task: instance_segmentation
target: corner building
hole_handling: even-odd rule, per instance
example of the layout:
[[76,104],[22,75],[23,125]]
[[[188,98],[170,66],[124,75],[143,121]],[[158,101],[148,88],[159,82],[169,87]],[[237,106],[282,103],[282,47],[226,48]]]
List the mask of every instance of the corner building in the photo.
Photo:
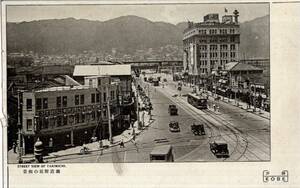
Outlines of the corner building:
[[227,63],[236,61],[240,60],[238,56],[239,52],[240,34],[238,18],[240,13],[236,10],[235,10],[232,15],[223,15],[221,23],[218,14],[209,14],[204,17],[204,21],[199,23],[188,22],[188,28],[184,32],[183,41],[184,55],[183,60],[185,73],[188,75],[188,82],[195,84],[203,84],[210,75],[212,74],[213,70],[219,70],[224,68]]
[[100,77],[87,77],[85,85],[77,86],[70,86],[54,87],[37,90],[23,92],[22,97],[22,147],[25,153],[29,153],[33,152],[33,146],[37,138],[41,139],[45,147],[52,145],[54,150],[68,146],[79,145],[89,142],[91,137],[95,136],[99,138],[108,138],[108,122],[109,120],[107,108],[108,101],[109,101],[110,107],[112,128],[113,132],[121,128],[120,119],[119,94],[120,90],[119,82],[115,82],[111,77],[98,76]]

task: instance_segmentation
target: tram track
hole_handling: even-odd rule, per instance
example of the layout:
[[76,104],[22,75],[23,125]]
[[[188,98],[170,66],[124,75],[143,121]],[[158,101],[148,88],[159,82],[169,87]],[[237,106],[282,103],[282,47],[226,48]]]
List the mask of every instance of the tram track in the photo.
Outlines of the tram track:
[[[174,102],[176,104],[181,104],[180,107],[181,108],[197,118],[200,122],[204,122],[210,130],[211,134],[210,138],[208,142],[209,143],[214,141],[217,140],[213,138],[221,138],[225,141],[229,141],[224,137],[225,135],[222,135],[220,130],[220,126],[216,126],[215,124],[210,121],[206,119],[194,109],[193,109],[190,107],[186,106],[186,104],[178,99],[179,98],[170,98],[170,100]],[[237,135],[234,130],[233,132],[232,129],[227,127],[232,134],[235,135],[236,139],[233,139],[229,134],[227,135],[226,136],[232,140],[235,144],[233,151],[231,154],[236,151],[240,153],[241,153],[240,158],[244,155],[247,149],[247,145],[246,144],[246,148],[244,151],[240,151],[237,149],[239,145],[240,145],[239,140]],[[215,136],[214,132],[218,132],[218,136]],[[247,158],[246,155],[245,158]],[[170,94],[169,91],[168,93]],[[203,110],[202,112],[204,113]],[[214,117],[213,119],[215,119]],[[226,160],[225,158],[224,160]]]

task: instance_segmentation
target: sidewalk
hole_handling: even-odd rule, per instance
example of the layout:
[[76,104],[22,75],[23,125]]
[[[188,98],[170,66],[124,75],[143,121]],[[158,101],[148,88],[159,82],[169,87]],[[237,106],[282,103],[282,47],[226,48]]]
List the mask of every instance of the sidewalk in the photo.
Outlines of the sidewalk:
[[[233,100],[235,99],[230,99],[226,97],[220,96],[222,95],[217,95],[220,99],[219,101],[235,106],[240,108],[246,111],[254,114],[264,118],[266,119],[270,119],[270,113],[261,109],[257,108],[254,112],[254,107],[252,106],[250,106],[250,109],[247,103],[239,101]],[[212,92],[208,91],[209,97],[213,98],[213,96]],[[217,94],[213,94],[215,95]]]

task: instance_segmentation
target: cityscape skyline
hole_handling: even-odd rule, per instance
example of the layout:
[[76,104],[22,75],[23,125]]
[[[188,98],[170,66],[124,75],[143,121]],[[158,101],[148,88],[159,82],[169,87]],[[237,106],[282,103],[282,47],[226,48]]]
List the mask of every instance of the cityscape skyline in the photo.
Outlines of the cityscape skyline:
[[[103,22],[120,17],[125,16],[132,15],[145,18],[153,22],[165,22],[175,24],[188,21],[198,22],[202,22],[202,17],[209,12],[224,15],[226,9],[229,14],[236,9],[241,13],[240,20],[242,22],[249,21],[259,17],[265,16],[269,14],[269,4],[260,4],[173,4],[165,5],[167,4],[129,5],[54,5],[46,6],[42,5],[34,6],[31,5],[27,6],[7,6],[7,22],[20,22],[27,21],[27,22],[40,20],[73,18],[78,19],[84,19]],[[115,11],[110,11],[112,7]],[[255,14],[253,14],[253,10],[255,10]],[[179,11],[182,14],[178,14]]]

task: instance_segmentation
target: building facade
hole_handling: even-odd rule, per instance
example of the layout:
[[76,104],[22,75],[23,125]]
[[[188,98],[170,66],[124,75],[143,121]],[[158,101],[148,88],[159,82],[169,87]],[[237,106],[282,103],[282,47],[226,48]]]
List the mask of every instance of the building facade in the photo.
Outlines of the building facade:
[[110,104],[111,124],[113,130],[121,127],[120,120],[119,96],[120,87],[118,82],[114,82],[110,77],[102,77],[100,78],[91,78],[92,82],[96,79],[98,83],[97,85],[52,87],[39,90],[24,92],[22,94],[22,144],[24,153],[32,152],[33,146],[37,138],[40,138],[46,147],[51,145],[59,148],[67,146],[79,145],[90,141],[91,137],[104,138],[108,138],[108,123],[109,119],[108,114],[107,105]]
[[235,10],[232,15],[223,15],[221,23],[218,14],[209,14],[204,17],[204,21],[199,23],[195,23],[191,22],[188,23],[188,28],[184,31],[183,42],[184,53],[183,54],[184,66],[184,70],[189,76],[191,82],[196,83],[200,83],[212,74],[213,70],[218,70],[223,68],[228,62],[237,61],[239,60],[238,53],[239,55],[240,32],[238,19],[239,15],[239,11]]

